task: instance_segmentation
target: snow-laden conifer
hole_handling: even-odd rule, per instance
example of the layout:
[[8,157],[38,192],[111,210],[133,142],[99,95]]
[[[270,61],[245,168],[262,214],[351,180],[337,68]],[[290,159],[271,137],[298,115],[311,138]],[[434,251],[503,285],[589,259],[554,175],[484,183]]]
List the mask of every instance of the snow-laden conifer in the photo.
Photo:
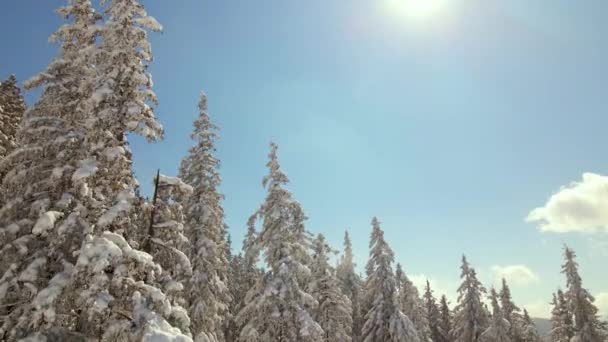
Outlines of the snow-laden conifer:
[[161,26],[154,18],[148,15],[139,0],[102,0],[106,20],[100,30],[101,41],[95,50],[94,59],[96,72],[94,90],[90,103],[92,113],[86,117],[88,132],[86,140],[88,155],[78,172],[77,181],[86,182],[91,191],[88,204],[90,219],[94,225],[94,233],[99,235],[105,230],[123,233],[127,230],[134,229],[131,221],[133,206],[136,202],[136,190],[138,186],[133,174],[131,153],[127,139],[128,134],[139,134],[151,142],[162,137],[162,126],[156,119],[151,105],[155,105],[157,100],[152,88],[152,79],[147,69],[152,59],[151,46],[148,40],[148,31],[161,31]]
[[346,295],[341,292],[339,281],[335,275],[335,271],[329,264],[329,254],[333,251],[327,244],[323,235],[319,234],[314,243],[313,249],[314,253],[312,267],[312,281],[310,287],[310,292],[319,304],[313,312],[313,317],[321,326],[323,330],[323,336],[322,341],[327,342],[348,342],[352,341],[351,335],[352,325],[352,310],[350,301]]
[[[19,87],[18,88],[16,77],[12,74],[7,80],[0,82],[0,160],[1,160],[12,152],[16,147],[16,136],[18,128],[26,109],[24,100]],[[0,173],[0,182],[3,176]]]
[[255,225],[256,216],[254,214],[248,221],[248,228],[242,247],[241,253],[232,257],[230,265],[231,273],[231,278],[235,280],[228,283],[232,300],[230,304],[231,319],[229,321],[225,336],[227,341],[237,341],[242,326],[236,319],[238,314],[245,305],[245,299],[249,290],[255,287],[262,274],[258,266],[259,256],[259,251],[256,244],[257,236]]
[[479,340],[485,342],[511,342],[515,341],[510,337],[510,325],[508,321],[504,316],[503,312],[500,307],[498,303],[498,295],[495,289],[493,287],[490,292],[489,298],[491,302],[492,310],[492,315],[489,327],[481,334]]
[[223,330],[229,316],[230,294],[227,282],[229,270],[228,250],[225,235],[224,213],[221,204],[223,197],[218,190],[221,180],[219,172],[219,161],[215,156],[215,143],[218,138],[217,127],[210,121],[207,104],[207,98],[203,92],[198,103],[199,115],[194,124],[194,130],[191,137],[196,143],[189,150],[187,157],[182,162],[180,168],[180,177],[193,188],[193,193],[186,205],[185,211],[186,219],[186,231],[192,246],[190,253],[193,266],[193,276],[188,286],[189,310],[192,322],[192,331],[196,341],[208,342],[224,341]]
[[521,341],[526,342],[541,342],[542,340],[534,323],[529,315],[528,311],[524,308],[523,313],[521,328]]
[[565,262],[562,266],[562,272],[566,277],[566,282],[567,288],[565,293],[565,297],[568,304],[568,308],[572,314],[573,318],[575,333],[572,340],[575,342],[600,342],[605,341],[607,334],[607,327],[606,323],[601,321],[598,314],[598,310],[594,303],[595,299],[582,284],[582,280],[578,272],[578,265],[576,261],[576,255],[574,251],[565,246],[564,251]]
[[369,308],[365,315],[365,323],[363,327],[362,336],[364,342],[421,342],[412,322],[399,308],[397,286],[397,281],[393,272],[394,253],[384,238],[384,233],[380,227],[379,221],[374,217],[371,224],[373,228],[370,241],[370,255],[366,269],[368,276],[365,283],[366,299]]
[[95,74],[86,123],[87,132],[85,142],[86,156],[72,178],[75,183],[86,189],[87,218],[91,225],[77,260],[68,293],[77,313],[76,328],[90,338],[115,341],[134,340],[161,335],[171,336],[176,340],[191,340],[167,321],[175,314],[172,298],[162,291],[163,270],[146,250],[149,241],[134,239],[139,230],[148,228],[137,226],[142,222],[135,214],[143,209],[134,207],[146,203],[135,194],[138,186],[133,174],[131,153],[128,147],[127,135],[132,133],[141,135],[151,141],[161,137],[162,127],[156,120],[151,106],[156,102],[147,68],[152,58],[147,32],[161,30],[158,22],[148,15],[138,0],[102,0],[105,22],[99,29],[100,35],[99,44],[94,50]]
[[352,338],[353,342],[358,342],[361,336],[362,322],[361,304],[362,292],[362,280],[355,270],[356,264],[355,265],[351,239],[348,232],[345,232],[344,241],[344,249],[336,269],[336,273],[337,277],[340,281],[342,291],[349,299],[351,303],[352,313]]
[[569,342],[574,335],[574,324],[572,314],[569,309],[564,292],[559,288],[557,292],[553,294],[552,306],[551,327],[550,337],[552,342]]
[[469,264],[465,256],[462,257],[461,276],[462,282],[458,289],[458,302],[454,310],[453,329],[452,334],[455,342],[477,342],[481,334],[485,331],[489,324],[488,314],[482,302],[482,297],[486,292],[485,288],[477,278],[475,270]]
[[84,219],[86,215],[81,199],[86,196],[87,188],[74,186],[72,179],[81,159],[87,153],[83,148],[84,132],[83,123],[88,113],[87,101],[92,92],[95,69],[91,65],[91,54],[97,34],[97,21],[99,17],[88,0],[71,0],[57,12],[69,20],[51,36],[50,40],[60,42],[59,54],[45,70],[25,83],[27,88],[42,87],[40,98],[25,114],[17,135],[16,148],[0,162],[0,173],[5,175],[0,191],[2,207],[0,215],[0,315],[3,319],[0,328],[0,338],[9,341],[37,332],[41,335],[52,327],[72,328],[73,319],[72,303],[58,299],[68,284],[82,243],[83,234],[88,227]]
[[431,288],[430,283],[427,279],[424,293],[422,298],[423,304],[425,311],[426,318],[428,325],[427,329],[431,341],[436,342],[440,341],[442,337],[440,328],[441,324],[439,307],[437,305],[436,299],[433,294],[433,290]]
[[275,341],[280,342],[303,341],[319,341],[322,337],[323,332],[319,324],[312,319],[311,311],[317,304],[313,297],[306,292],[301,280],[310,278],[310,269],[306,266],[309,261],[309,247],[303,231],[303,224],[305,216],[299,203],[293,199],[292,195],[285,187],[289,180],[280,168],[277,156],[277,145],[272,143],[267,165],[269,172],[262,182],[267,191],[267,196],[256,215],[262,222],[261,229],[257,235],[254,250],[261,252],[268,270],[265,274],[248,293],[245,299],[245,305],[237,317],[237,322],[242,326],[239,341]]
[[510,289],[505,279],[503,277],[502,282],[502,286],[499,295],[499,299],[502,312],[504,318],[508,321],[510,326],[509,331],[509,335],[514,342],[520,341],[522,338],[522,323],[521,309],[513,302],[511,294]]
[[143,249],[149,252],[162,269],[162,273],[157,280],[161,288],[171,303],[171,312],[169,316],[169,322],[183,333],[190,335],[190,319],[187,312],[187,303],[183,285],[192,277],[192,267],[190,259],[186,253],[190,246],[188,239],[184,234],[184,218],[182,205],[192,193],[192,187],[186,184],[179,178],[166,176],[158,173],[155,181],[156,189],[154,206],[147,238],[144,244]]
[[423,303],[419,295],[419,292],[417,288],[404,272],[399,262],[396,267],[395,277],[396,277],[398,293],[398,302],[402,311],[412,322],[417,332],[421,342],[425,342],[429,341],[430,337],[429,325]]
[[439,329],[440,337],[437,342],[453,342],[452,327],[453,317],[452,312],[449,307],[447,297],[444,295],[441,296],[439,307],[440,314],[439,325]]

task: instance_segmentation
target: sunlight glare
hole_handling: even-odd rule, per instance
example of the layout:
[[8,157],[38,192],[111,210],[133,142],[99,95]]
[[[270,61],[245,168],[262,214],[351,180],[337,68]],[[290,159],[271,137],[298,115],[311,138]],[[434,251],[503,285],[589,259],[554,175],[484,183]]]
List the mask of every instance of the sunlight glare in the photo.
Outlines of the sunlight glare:
[[384,0],[386,5],[386,9],[388,13],[399,18],[403,18],[412,21],[427,21],[438,15],[445,7],[448,1],[449,0]]

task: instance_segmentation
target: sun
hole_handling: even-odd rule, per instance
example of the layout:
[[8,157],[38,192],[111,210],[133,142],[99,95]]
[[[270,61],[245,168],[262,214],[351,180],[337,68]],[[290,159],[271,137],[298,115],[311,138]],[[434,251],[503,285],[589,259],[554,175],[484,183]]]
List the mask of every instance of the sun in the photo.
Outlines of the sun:
[[402,18],[411,21],[427,21],[439,15],[445,8],[449,0],[384,0],[388,13],[399,18]]

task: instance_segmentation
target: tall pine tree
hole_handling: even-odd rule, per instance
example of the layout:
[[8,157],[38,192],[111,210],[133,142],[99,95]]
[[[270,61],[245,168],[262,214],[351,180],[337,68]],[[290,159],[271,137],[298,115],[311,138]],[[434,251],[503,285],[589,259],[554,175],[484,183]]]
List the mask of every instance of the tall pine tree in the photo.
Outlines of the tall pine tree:
[[439,308],[440,314],[439,328],[440,338],[437,340],[440,342],[452,342],[453,340],[452,330],[453,316],[448,304],[448,301],[445,295],[441,296]]
[[412,322],[418,334],[420,341],[423,342],[429,341],[430,337],[429,325],[422,300],[419,295],[419,291],[413,283],[403,271],[401,265],[397,264],[395,275],[397,280],[398,298],[399,304],[402,311]]
[[607,325],[599,319],[598,310],[594,303],[595,299],[582,284],[582,280],[578,272],[578,265],[576,261],[576,255],[574,251],[565,246],[564,251],[565,262],[562,266],[562,273],[566,275],[566,282],[567,288],[565,295],[568,305],[569,310],[573,313],[575,334],[573,340],[577,342],[603,342],[607,336]]
[[487,292],[477,278],[475,270],[469,264],[465,256],[462,257],[461,276],[462,282],[458,289],[458,302],[455,308],[453,324],[453,337],[455,342],[477,342],[484,331],[485,331],[489,324],[488,314],[482,302],[482,296]]
[[348,342],[352,341],[351,335],[352,331],[352,310],[350,301],[346,295],[341,292],[339,281],[336,277],[335,272],[329,264],[329,255],[332,251],[321,233],[315,240],[313,247],[312,280],[310,288],[311,293],[318,303],[318,307],[314,311],[314,318],[321,326],[323,330],[323,342]]
[[[51,41],[60,43],[59,54],[45,70],[27,82],[26,88],[43,87],[40,97],[24,116],[21,128],[17,133],[16,149],[0,161],[0,173],[5,176],[0,191],[2,207],[0,211],[0,271],[0,315],[3,319],[0,329],[0,339],[11,340],[23,337],[33,332],[43,332],[54,327],[72,327],[70,318],[72,314],[68,303],[57,300],[68,284],[82,242],[83,234],[88,228],[85,218],[87,213],[81,201],[88,191],[87,186],[76,186],[71,182],[80,161],[86,154],[83,144],[85,134],[84,123],[89,113],[88,100],[92,93],[95,70],[92,66],[92,53],[98,33],[96,25],[99,17],[88,0],[70,0],[68,5],[60,8],[58,13],[67,19],[67,23],[60,27],[51,37]],[[8,109],[22,111],[21,100],[13,100]]]
[[[26,109],[24,100],[19,87],[18,88],[16,77],[12,74],[7,80],[0,82],[0,160],[1,160],[12,152],[16,147],[16,136],[18,128]],[[2,174],[0,174],[0,181],[2,178]]]
[[521,341],[526,342],[541,342],[542,340],[538,333],[537,329],[534,323],[530,317],[528,312],[525,308],[522,320]]
[[362,320],[361,308],[362,286],[362,282],[359,275],[355,271],[356,263],[355,265],[351,239],[347,231],[345,232],[344,241],[344,250],[339,261],[336,271],[337,276],[340,281],[342,292],[350,299],[352,310],[352,339],[354,342],[358,342],[361,336]]
[[162,268],[162,272],[158,278],[159,285],[165,293],[172,306],[168,321],[186,334],[190,334],[190,319],[186,310],[187,305],[186,296],[184,292],[185,284],[193,275],[191,262],[186,253],[191,244],[184,234],[184,221],[183,206],[192,192],[192,187],[186,184],[179,178],[157,174],[155,181],[155,191],[154,208],[152,214],[149,234],[143,248],[152,255],[154,259]]
[[480,336],[479,340],[485,342],[513,342],[513,340],[510,336],[510,325],[508,321],[504,316],[503,312],[500,307],[498,303],[498,295],[495,289],[493,287],[490,292],[489,298],[491,302],[492,310],[492,315],[491,320],[489,326]]
[[321,326],[312,318],[311,311],[317,304],[313,297],[306,291],[302,280],[310,278],[310,270],[306,265],[309,260],[309,248],[302,229],[305,216],[299,203],[293,199],[292,195],[285,187],[289,180],[281,170],[277,156],[277,145],[273,143],[270,150],[268,164],[269,173],[262,182],[268,192],[265,200],[255,215],[262,221],[261,230],[256,238],[254,250],[261,251],[268,269],[266,273],[249,292],[245,299],[246,304],[237,317],[237,321],[243,326],[239,341],[274,341],[281,342],[302,341],[319,341],[323,333]]
[[551,341],[556,342],[569,342],[574,335],[574,327],[573,318],[568,306],[564,292],[560,289],[558,289],[557,293],[554,293],[552,302],[551,331],[550,333]]
[[193,334],[197,341],[224,341],[223,330],[229,315],[229,307],[231,298],[227,282],[229,270],[229,263],[223,210],[221,204],[223,197],[218,190],[221,179],[218,171],[219,161],[215,156],[215,143],[218,138],[217,127],[211,123],[208,112],[206,95],[201,93],[199,104],[199,115],[194,124],[194,131],[191,136],[195,143],[189,150],[189,154],[181,163],[180,176],[186,183],[192,186],[194,191],[186,205],[186,231],[192,244],[190,255],[193,263],[193,275],[188,287]]
[[417,331],[409,318],[400,310],[397,295],[397,281],[393,272],[394,253],[384,238],[384,233],[380,227],[380,222],[374,217],[371,224],[373,228],[370,241],[370,257],[366,268],[368,275],[365,286],[366,292],[366,303],[370,306],[365,315],[365,321],[362,334],[364,342],[420,342]]
[[[162,134],[162,127],[156,120],[152,107],[157,102],[147,68],[152,59],[148,31],[160,31],[161,26],[154,18],[149,16],[138,0],[102,0],[105,22],[100,28],[99,44],[94,50],[95,74],[92,94],[87,102],[90,111],[85,120],[87,132],[85,141],[86,157],[72,178],[75,183],[85,188],[87,219],[90,225],[77,261],[66,301],[72,303],[76,329],[91,338],[122,341],[170,334],[177,340],[189,340],[185,332],[171,326],[167,321],[175,312],[170,296],[163,292],[159,277],[163,276],[162,268],[152,258],[145,234],[137,234],[138,230],[149,228],[138,226],[137,214],[144,201],[137,197],[138,184],[133,175],[132,158],[127,139],[128,134],[138,134],[150,140],[158,140]],[[145,236],[142,242],[132,236]],[[146,251],[140,250],[141,245]]]
[[512,299],[510,289],[505,279],[503,277],[502,282],[502,286],[499,295],[502,312],[504,318],[508,321],[510,326],[509,331],[509,335],[514,342],[521,341],[522,337],[522,317],[520,313],[521,309],[515,305]]
[[439,309],[437,305],[436,299],[433,294],[433,290],[431,288],[430,283],[427,279],[423,299],[423,303],[425,311],[426,318],[428,325],[427,330],[429,334],[431,341],[436,342],[441,341],[442,337],[441,332],[441,320],[440,313]]

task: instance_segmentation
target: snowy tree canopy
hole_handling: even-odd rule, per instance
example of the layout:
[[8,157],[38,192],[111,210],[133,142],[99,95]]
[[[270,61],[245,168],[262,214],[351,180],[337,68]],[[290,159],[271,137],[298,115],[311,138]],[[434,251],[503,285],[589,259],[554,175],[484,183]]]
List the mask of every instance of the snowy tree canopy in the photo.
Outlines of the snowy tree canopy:
[[25,103],[19,87],[18,88],[16,77],[12,74],[7,80],[0,82],[0,161],[16,148],[16,136],[19,124],[25,112]]
[[564,257],[565,261],[562,267],[562,271],[566,276],[566,281],[567,289],[564,295],[569,309],[572,313],[575,332],[573,337],[574,341],[581,342],[602,342],[607,336],[607,324],[599,319],[598,310],[594,304],[595,298],[582,285],[582,280],[578,272],[578,265],[575,260],[576,256],[575,252],[566,246],[564,249]]
[[462,282],[458,289],[458,302],[454,310],[453,328],[452,333],[455,342],[476,342],[489,325],[488,313],[483,305],[482,298],[486,291],[482,284],[478,281],[475,270],[469,264],[465,256],[462,257],[461,276]]
[[431,337],[430,336],[428,318],[417,288],[404,272],[399,262],[397,265],[395,274],[397,283],[398,295],[398,301],[400,306],[400,310],[411,320],[418,334],[420,341],[429,341]]
[[569,342],[574,335],[574,326],[572,314],[569,310],[567,301],[563,291],[560,289],[553,295],[552,306],[553,304],[551,320],[551,340],[557,342]]
[[342,291],[349,299],[351,303],[352,313],[352,338],[355,342],[359,341],[361,332],[362,324],[361,304],[362,296],[362,281],[355,270],[356,265],[354,259],[351,239],[347,231],[345,232],[344,241],[344,250],[337,267],[336,272],[337,277],[340,281]]
[[305,289],[302,279],[306,279],[310,276],[309,261],[309,248],[303,229],[305,216],[299,203],[293,199],[291,194],[285,187],[289,179],[281,170],[277,156],[277,145],[272,142],[267,165],[269,173],[263,180],[263,184],[267,190],[267,196],[256,215],[263,223],[255,243],[256,249],[262,251],[268,271],[248,293],[245,300],[246,304],[240,312],[237,319],[243,327],[239,340],[244,341],[318,341],[323,333],[321,326],[312,318],[311,310],[319,304]]
[[510,324],[507,319],[505,319],[503,312],[500,307],[498,303],[498,295],[495,289],[493,287],[490,292],[489,298],[491,302],[492,310],[492,315],[491,320],[489,326],[480,336],[479,340],[485,342],[510,342],[514,341],[510,336]]
[[215,156],[215,142],[218,137],[217,127],[210,122],[205,94],[201,94],[199,104],[199,115],[194,124],[194,130],[191,136],[195,143],[189,150],[189,154],[182,161],[180,168],[180,177],[192,187],[193,193],[185,207],[186,225],[185,229],[191,243],[189,254],[193,264],[193,274],[188,285],[188,296],[191,304],[189,310],[192,321],[192,330],[196,341],[211,342],[224,341],[223,330],[225,322],[229,318],[229,307],[231,300],[228,285],[229,262],[224,220],[224,214],[221,204],[222,196],[217,189],[220,184],[219,162]]
[[315,239],[313,249],[312,280],[310,287],[311,293],[318,303],[318,307],[313,311],[315,320],[320,324],[323,331],[323,337],[322,341],[329,342],[343,342],[352,341],[351,335],[352,331],[352,312],[351,303],[347,296],[341,292],[339,281],[329,263],[329,255],[332,251],[322,234],[318,234],[320,235]]
[[370,242],[370,255],[366,269],[369,274],[365,284],[366,296],[366,302],[369,306],[365,316],[365,322],[362,333],[364,342],[420,342],[418,334],[411,320],[400,310],[397,295],[397,281],[393,272],[392,265],[394,261],[394,253],[384,238],[384,233],[380,227],[380,222],[374,217],[372,221],[372,232]]

